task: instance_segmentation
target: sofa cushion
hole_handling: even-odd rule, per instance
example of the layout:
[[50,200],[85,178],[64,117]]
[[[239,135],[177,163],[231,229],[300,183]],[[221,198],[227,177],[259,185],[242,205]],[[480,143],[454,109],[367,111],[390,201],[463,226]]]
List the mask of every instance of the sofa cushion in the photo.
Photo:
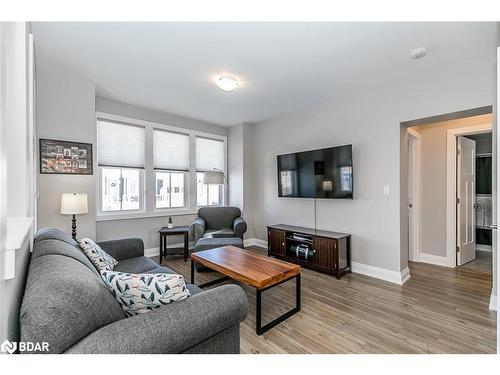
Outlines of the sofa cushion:
[[113,271],[103,271],[101,274],[104,281],[127,315],[131,316],[141,314],[168,304],[187,298],[190,294],[182,275],[161,273],[159,274],[141,274],[125,273]]
[[204,219],[206,223],[206,230],[218,230],[222,228],[233,228],[233,223],[236,218],[241,216],[241,210],[236,207],[231,207],[221,206],[219,207],[204,207],[200,208],[198,212],[198,216]]
[[114,258],[108,254],[98,245],[92,240],[88,238],[84,238],[79,240],[79,244],[82,250],[99,272],[106,271],[111,271],[118,262]]
[[157,263],[150,258],[145,256],[130,258],[119,261],[113,270],[122,272],[137,273],[144,273],[159,267]]
[[35,242],[47,239],[54,239],[62,241],[79,248],[78,244],[71,236],[64,232],[56,228],[48,227],[47,228],[43,228],[39,230],[36,234],[35,239],[34,237]]
[[[125,313],[113,297],[100,277],[86,265],[72,257],[59,254],[48,254],[31,260],[23,299],[20,312],[21,341],[40,342],[48,342],[50,353],[59,353],[63,352],[94,331],[102,327],[126,317]],[[37,243],[35,247],[36,252],[41,244]]]
[[76,242],[74,242],[75,245],[57,239],[53,239],[49,237],[47,237],[40,239],[39,237],[36,241],[31,258],[31,261],[47,255],[58,255],[71,258],[79,262],[84,265],[96,275],[100,276],[98,271],[83,252]]
[[166,267],[159,267],[158,265],[158,267],[151,270],[144,272],[147,273],[160,273],[177,274],[174,271]]
[[194,251],[196,252],[215,248],[219,247],[232,245],[238,247],[243,248],[243,242],[241,238],[237,237],[227,237],[225,238],[203,238],[197,241]]
[[231,229],[223,228],[225,229],[215,230],[207,230],[204,235],[204,238],[221,238],[234,237],[235,235],[233,230]]

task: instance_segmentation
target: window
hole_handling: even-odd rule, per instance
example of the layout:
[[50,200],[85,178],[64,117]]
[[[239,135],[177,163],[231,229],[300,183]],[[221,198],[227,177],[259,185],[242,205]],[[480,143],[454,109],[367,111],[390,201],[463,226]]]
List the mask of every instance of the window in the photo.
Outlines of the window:
[[203,184],[204,172],[213,171],[215,170],[224,173],[225,167],[224,146],[225,146],[223,141],[201,137],[196,137],[196,151],[195,155],[197,174],[197,205],[200,206],[223,205],[224,201],[224,185]]
[[98,121],[97,125],[98,137],[98,161],[100,177],[100,208],[101,212],[137,211],[142,209],[144,204],[143,200],[144,194],[143,180],[145,160],[145,130],[141,127],[104,121]]
[[161,130],[162,129],[153,129],[153,160],[156,179],[156,183],[155,187],[156,191],[156,208],[177,208],[185,206],[185,185],[186,175],[189,170],[189,135]]
[[[194,213],[198,206],[224,205],[227,179],[221,184],[216,183],[224,180],[213,170],[225,172],[226,158],[226,137],[182,128],[104,113],[97,113],[97,151],[98,173],[96,187],[98,221],[112,220]],[[204,175],[208,172],[213,172],[209,179],[214,183],[204,184]]]
[[156,208],[177,208],[185,206],[185,173],[179,172],[174,172],[156,171]]
[[101,176],[102,190],[101,199],[102,199],[101,208],[103,212],[117,211],[140,210],[140,190],[141,171],[134,169],[106,168],[101,168]]

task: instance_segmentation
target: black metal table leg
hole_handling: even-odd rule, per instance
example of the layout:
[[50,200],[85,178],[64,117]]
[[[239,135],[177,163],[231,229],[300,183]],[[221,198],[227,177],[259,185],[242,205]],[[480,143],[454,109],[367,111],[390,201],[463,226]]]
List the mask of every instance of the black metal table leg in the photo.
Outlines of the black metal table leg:
[[191,282],[189,283],[194,284],[194,279],[195,265],[195,261],[193,260],[191,260]]
[[164,235],[160,234],[160,249],[159,260],[159,264],[161,265],[163,258],[163,236]]
[[297,274],[295,277],[296,281],[295,300],[295,307],[267,324],[264,326],[262,326],[261,318],[262,298],[262,292],[265,290],[270,289],[287,281],[291,279],[284,280],[267,288],[261,289],[256,289],[256,331],[257,335],[261,335],[278,324],[282,322],[288,318],[301,310],[301,275]]
[[184,261],[186,262],[188,258],[189,254],[189,246],[188,233],[185,233],[184,236]]

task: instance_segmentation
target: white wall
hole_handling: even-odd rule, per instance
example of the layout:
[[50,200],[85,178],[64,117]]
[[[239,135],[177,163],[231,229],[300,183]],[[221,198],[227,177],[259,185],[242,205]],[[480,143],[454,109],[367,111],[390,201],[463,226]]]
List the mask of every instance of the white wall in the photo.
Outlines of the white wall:
[[[12,218],[27,218],[32,212],[33,205],[31,191],[33,164],[30,154],[33,140],[28,136],[32,131],[32,124],[29,120],[29,96],[28,84],[30,75],[28,60],[30,26],[24,22],[0,23],[0,147],[1,151],[0,170],[0,333],[0,342],[6,340],[19,341],[19,311],[24,289],[30,255],[30,235],[28,226],[21,232],[22,236],[13,236],[18,227],[6,224],[12,222]],[[13,248],[11,243],[7,249],[7,238],[11,242],[17,239],[21,243]],[[14,254],[13,258],[7,255],[7,250],[9,254]],[[13,264],[9,259],[15,259]],[[13,275],[8,275],[14,269]]]
[[[336,145],[353,144],[354,182],[354,200],[318,200],[317,211],[317,225],[319,229],[334,230],[352,233],[352,256],[354,261],[398,272],[406,267],[407,261],[401,252],[399,164],[400,160],[400,122],[489,105],[494,101],[495,67],[489,62],[474,61],[458,62],[455,66],[436,67],[399,81],[388,82],[377,87],[367,87],[355,94],[286,116],[256,124],[254,131],[254,153],[253,162],[255,175],[253,187],[255,194],[255,209],[254,220],[256,237],[266,240],[266,224],[284,223],[312,227],[314,221],[313,202],[309,199],[295,199],[277,198],[276,155],[284,153]],[[391,190],[391,195],[383,195],[383,185],[388,185]]]
[[421,237],[421,253],[439,256],[446,257],[447,253],[447,240],[446,236],[447,216],[446,206],[447,188],[447,131],[453,129],[471,127],[477,125],[492,122],[487,114],[474,118],[449,121],[423,126],[419,126],[417,130],[421,136]]

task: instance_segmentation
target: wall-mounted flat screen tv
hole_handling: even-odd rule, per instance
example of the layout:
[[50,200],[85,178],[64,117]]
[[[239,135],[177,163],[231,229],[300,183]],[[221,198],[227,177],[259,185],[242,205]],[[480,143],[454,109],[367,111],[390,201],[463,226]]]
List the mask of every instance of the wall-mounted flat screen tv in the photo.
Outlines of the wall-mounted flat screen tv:
[[278,172],[278,197],[309,198],[353,199],[353,176],[352,145],[341,146],[287,154],[277,156]]

